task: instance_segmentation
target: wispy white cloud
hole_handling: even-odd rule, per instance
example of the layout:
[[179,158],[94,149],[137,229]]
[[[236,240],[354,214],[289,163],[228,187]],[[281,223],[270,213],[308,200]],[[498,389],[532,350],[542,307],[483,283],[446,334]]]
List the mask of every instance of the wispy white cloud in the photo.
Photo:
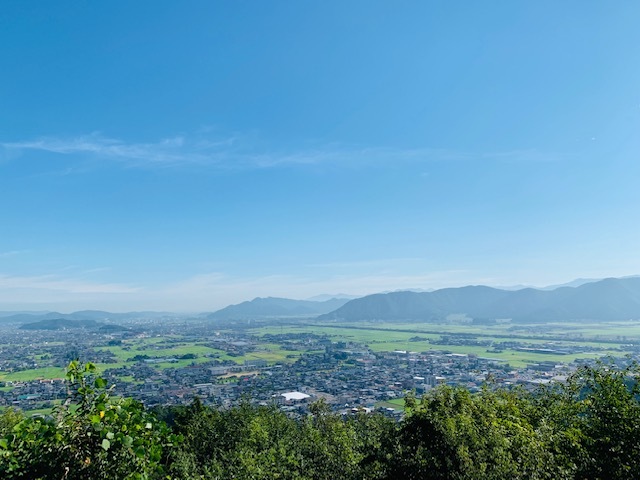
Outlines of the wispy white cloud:
[[[155,142],[129,142],[104,136],[99,133],[74,137],[43,137],[32,140],[0,143],[7,155],[13,157],[22,152],[37,151],[66,155],[81,155],[116,161],[128,167],[153,168],[184,166],[213,167],[223,169],[270,168],[287,165],[305,165],[328,164],[343,166],[368,166],[393,162],[458,161],[472,160],[487,161],[522,162],[554,161],[562,156],[531,150],[517,150],[506,152],[482,153],[478,154],[453,150],[426,148],[407,148],[363,147],[355,145],[330,144],[289,151],[257,149],[248,138],[238,135],[222,137],[206,137],[212,133],[200,131],[194,135],[181,135],[165,138]],[[67,169],[65,173],[73,173],[73,169]]]
[[155,143],[127,143],[120,140],[105,137],[97,133],[89,135],[70,138],[44,137],[38,139],[18,142],[5,142],[1,144],[4,149],[11,151],[24,151],[33,150],[68,155],[85,154],[124,162],[132,166],[166,166],[187,163],[196,163],[213,160],[212,156],[197,152],[197,148],[187,149],[184,137],[165,138]]
[[12,250],[10,251],[0,252],[0,258],[5,258],[14,257],[28,252],[28,250]]
[[220,139],[179,136],[163,139],[154,143],[127,143],[117,139],[105,137],[98,133],[70,138],[44,137],[33,140],[14,142],[5,142],[0,144],[6,150],[14,152],[33,151],[40,151],[65,155],[90,155],[122,162],[128,166],[141,167],[156,167],[186,165],[215,166],[221,168],[267,168],[293,164],[306,165],[325,163],[343,164],[356,164],[364,160],[369,163],[377,161],[423,159],[429,157],[452,157],[453,153],[430,149],[402,150],[383,148],[362,148],[332,145],[297,151],[253,151],[248,142],[243,142],[236,136]]
[[41,291],[49,291],[72,294],[114,294],[135,293],[141,290],[139,287],[115,283],[105,283],[85,281],[75,278],[70,278],[53,275],[25,276],[21,276],[0,274],[0,290],[4,291],[17,290],[29,290],[34,292]]
[[392,266],[396,268],[403,265],[414,265],[417,263],[424,263],[424,259],[417,257],[402,257],[398,258],[371,259],[365,260],[343,261],[309,264],[305,265],[306,268],[331,269],[341,269],[346,268],[350,269],[355,268],[369,268],[376,267],[378,268]]
[[327,292],[340,291],[354,295],[365,295],[385,291],[409,289],[429,289],[463,284],[464,271],[445,271],[416,275],[387,275],[379,273],[374,275],[343,274],[320,277],[297,275],[236,276],[218,272],[214,272],[194,275],[181,280],[153,285],[137,286],[128,284],[88,281],[79,276],[65,276],[49,274],[32,276],[0,274],[0,309],[27,309],[42,308],[63,311],[73,311],[87,308],[113,311],[150,310],[163,310],[183,312],[210,311],[257,297],[280,297],[304,299]]
[[[333,275],[322,278],[311,277],[300,275],[274,275],[255,277],[233,277],[219,272],[192,276],[182,281],[166,285],[153,294],[160,298],[173,300],[183,305],[182,310],[201,311],[218,309],[233,303],[237,303],[257,297],[280,297],[304,299],[327,292],[339,291],[354,295],[366,295],[385,291],[419,289],[430,289],[466,285],[470,283],[482,283],[485,278],[475,278],[466,271],[460,270],[451,270],[412,275],[388,275],[384,274],[364,275]],[[166,304],[167,309],[177,309]],[[184,308],[185,304],[192,308]]]
[[[43,309],[70,311],[86,309],[99,309],[113,311],[156,310],[183,312],[200,312],[211,311],[258,297],[280,297],[304,299],[320,294],[339,291],[351,295],[362,296],[375,293],[404,290],[427,290],[468,285],[506,285],[518,283],[511,277],[493,277],[472,270],[452,269],[410,274],[403,273],[343,274],[331,274],[320,277],[313,275],[290,275],[236,276],[219,272],[198,274],[176,281],[166,281],[161,284],[140,286],[122,283],[94,282],[86,281],[80,276],[43,275],[27,276],[0,274],[0,310],[23,310]],[[530,283],[542,285],[561,282],[550,278]]]

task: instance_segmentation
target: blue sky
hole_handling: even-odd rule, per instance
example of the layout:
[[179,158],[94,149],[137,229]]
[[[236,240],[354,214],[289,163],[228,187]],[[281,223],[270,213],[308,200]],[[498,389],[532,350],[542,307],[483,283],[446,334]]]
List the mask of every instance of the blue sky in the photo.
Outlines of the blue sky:
[[0,310],[76,309],[207,311],[261,295],[305,298],[322,293],[364,294],[390,290],[467,285],[554,284],[577,278],[640,274],[640,158],[640,35],[638,2],[378,1],[154,2],[5,2],[0,17]]

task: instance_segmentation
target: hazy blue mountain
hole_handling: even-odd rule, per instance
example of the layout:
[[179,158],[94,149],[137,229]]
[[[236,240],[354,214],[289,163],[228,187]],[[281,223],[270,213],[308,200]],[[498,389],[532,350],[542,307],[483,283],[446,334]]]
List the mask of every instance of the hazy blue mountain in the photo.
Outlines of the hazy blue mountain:
[[55,312],[25,313],[23,312],[5,315],[0,315],[0,322],[5,323],[31,323],[46,320],[64,319],[69,320],[92,320],[101,322],[104,321],[124,321],[133,319],[150,318],[160,318],[170,316],[175,316],[175,314],[164,312],[135,312],[117,313],[93,310],[87,310],[83,311],[79,311],[66,314]]
[[[561,284],[550,285],[537,288],[540,290],[554,290],[563,287],[578,287],[588,283],[592,283],[597,282],[603,280],[602,278],[578,278],[571,281]],[[534,288],[536,287],[531,287]]]
[[273,297],[262,298],[258,297],[250,301],[246,301],[239,304],[229,306],[208,315],[209,319],[222,319],[227,320],[256,318],[263,317],[311,316],[330,312],[340,307],[350,300],[335,298],[320,302],[305,300],[297,300]]
[[516,321],[562,321],[583,320],[604,321],[640,319],[640,277],[606,279],[573,287],[561,287],[551,291],[529,288],[513,291],[481,286],[473,286],[443,289],[425,293],[399,292],[372,295],[353,300],[334,311],[319,317],[319,319],[340,319],[352,321],[377,319],[386,320],[436,321],[445,319],[449,314],[465,314],[473,318],[484,319],[510,318]]
[[[597,282],[604,280],[603,278],[578,278],[572,281],[562,284],[551,285],[543,287],[537,289],[542,290],[554,290],[561,287],[578,287],[588,283],[592,283]],[[621,277],[618,279],[638,278],[637,275]]]
[[51,320],[63,318],[72,318],[67,315],[56,312],[48,312],[44,313],[18,313],[10,315],[0,317],[0,322],[13,323],[23,323],[34,322],[44,320]]
[[7,317],[24,314],[31,315],[40,315],[49,313],[49,311],[0,311],[0,318]]

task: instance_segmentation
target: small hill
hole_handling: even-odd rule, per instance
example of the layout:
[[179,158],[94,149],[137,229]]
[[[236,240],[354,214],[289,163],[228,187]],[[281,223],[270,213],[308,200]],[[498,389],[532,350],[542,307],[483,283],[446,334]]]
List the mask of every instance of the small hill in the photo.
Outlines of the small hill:
[[22,325],[19,329],[28,330],[61,330],[87,328],[95,328],[102,325],[94,320],[73,320],[62,318],[57,318],[55,319],[48,319]]
[[262,298],[258,297],[250,301],[246,301],[239,304],[231,305],[212,313],[206,317],[210,319],[231,320],[250,319],[264,317],[283,317],[306,316],[313,316],[333,311],[348,302],[348,299],[339,299],[335,298],[324,301],[295,300],[291,299],[272,297]]
[[97,330],[101,333],[111,333],[124,332],[128,332],[132,331],[132,329],[124,326],[123,325],[111,324],[101,324]]

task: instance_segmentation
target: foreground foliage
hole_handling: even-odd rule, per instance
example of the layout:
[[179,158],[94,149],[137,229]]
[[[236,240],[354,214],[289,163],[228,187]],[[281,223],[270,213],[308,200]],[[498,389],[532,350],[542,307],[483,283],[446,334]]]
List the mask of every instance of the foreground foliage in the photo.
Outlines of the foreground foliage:
[[50,418],[17,418],[16,412],[10,411],[3,415],[7,420],[1,422],[0,441],[0,478],[11,479],[37,479],[62,478],[71,480],[80,479],[142,479],[158,477],[163,471],[162,460],[163,449],[171,445],[173,437],[165,424],[159,421],[138,402],[131,399],[114,398],[103,379],[95,376],[95,366],[91,364],[82,365],[75,360],[69,365],[66,376],[69,388],[69,400],[56,409]]
[[636,364],[621,370],[605,364],[581,368],[564,384],[557,384],[533,393],[522,390],[485,389],[476,395],[461,388],[440,387],[419,400],[409,395],[405,419],[399,423],[380,415],[359,414],[343,418],[321,401],[310,406],[311,414],[300,420],[289,418],[276,407],[254,407],[247,402],[228,411],[205,407],[197,399],[190,407],[163,407],[151,413],[135,400],[114,398],[102,379],[95,376],[95,367],[72,362],[67,374],[71,398],[48,418],[27,418],[11,409],[0,415],[0,478],[13,479],[274,479],[536,479],[634,479],[640,471],[640,406]]

